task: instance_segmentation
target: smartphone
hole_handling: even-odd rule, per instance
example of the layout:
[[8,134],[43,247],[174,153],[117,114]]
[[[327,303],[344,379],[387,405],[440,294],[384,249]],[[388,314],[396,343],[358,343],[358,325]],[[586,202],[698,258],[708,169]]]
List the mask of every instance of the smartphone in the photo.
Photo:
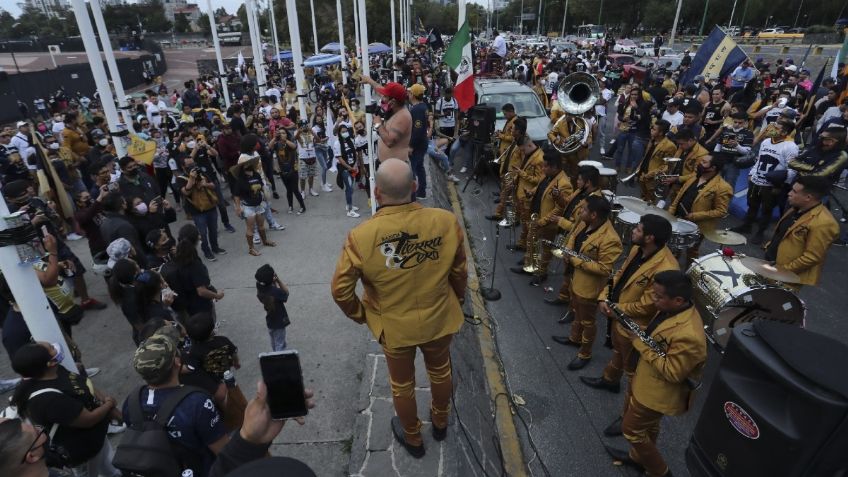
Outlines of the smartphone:
[[303,378],[297,350],[285,350],[285,351],[262,353],[259,356],[261,372],[267,388],[267,399],[272,419],[284,419],[304,416],[308,413],[304,390]]

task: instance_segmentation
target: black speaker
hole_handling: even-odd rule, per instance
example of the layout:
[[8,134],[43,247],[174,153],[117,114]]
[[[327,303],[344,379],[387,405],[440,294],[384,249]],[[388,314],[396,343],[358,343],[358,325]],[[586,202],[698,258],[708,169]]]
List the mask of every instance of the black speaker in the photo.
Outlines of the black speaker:
[[848,476],[848,346],[827,337],[789,325],[767,321],[758,321],[735,326],[715,379],[707,396],[686,453],[687,467],[693,477],[709,476],[736,477]]
[[491,142],[496,120],[496,108],[484,104],[478,104],[468,110],[468,125],[471,135],[472,140],[479,143],[487,143]]

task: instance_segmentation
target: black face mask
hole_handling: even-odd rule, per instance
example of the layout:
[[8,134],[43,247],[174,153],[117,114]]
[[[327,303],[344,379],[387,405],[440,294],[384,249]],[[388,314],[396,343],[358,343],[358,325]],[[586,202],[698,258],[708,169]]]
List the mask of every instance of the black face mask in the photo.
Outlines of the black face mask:
[[163,245],[163,249],[165,250],[169,250],[175,245],[175,241],[173,238],[169,238]]
[[700,165],[699,164],[696,168],[696,172],[697,176],[700,176],[704,174],[709,172],[711,168],[706,168]]
[[363,136],[366,134],[365,130],[357,130],[357,134]]

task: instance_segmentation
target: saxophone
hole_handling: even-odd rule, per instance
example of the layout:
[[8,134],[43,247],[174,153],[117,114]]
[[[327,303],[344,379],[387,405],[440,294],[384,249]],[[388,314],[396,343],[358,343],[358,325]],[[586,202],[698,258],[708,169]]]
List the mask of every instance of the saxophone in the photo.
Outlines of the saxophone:
[[527,255],[525,255],[525,264],[523,268],[524,272],[536,275],[541,273],[541,266],[542,244],[540,240],[538,240],[538,228],[537,221],[539,217],[538,213],[533,213],[530,217],[530,222],[528,232],[528,240],[527,238],[528,248]]
[[[620,324],[635,334],[637,338],[641,341],[659,356],[664,358],[666,355],[666,350],[641,328],[639,324],[629,317],[620,309],[616,303],[609,300],[604,301],[615,315]],[[701,382],[697,381],[690,377],[686,377],[686,386],[691,390],[696,390],[701,386]]]

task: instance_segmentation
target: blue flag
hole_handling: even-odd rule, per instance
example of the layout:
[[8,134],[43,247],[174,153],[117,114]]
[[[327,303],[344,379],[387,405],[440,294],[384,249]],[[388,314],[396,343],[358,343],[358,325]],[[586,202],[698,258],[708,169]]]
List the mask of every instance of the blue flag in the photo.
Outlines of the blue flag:
[[747,58],[746,54],[735,42],[732,38],[716,26],[700,47],[689,68],[681,80],[681,84],[688,84],[698,75],[713,78],[723,78],[728,75]]

